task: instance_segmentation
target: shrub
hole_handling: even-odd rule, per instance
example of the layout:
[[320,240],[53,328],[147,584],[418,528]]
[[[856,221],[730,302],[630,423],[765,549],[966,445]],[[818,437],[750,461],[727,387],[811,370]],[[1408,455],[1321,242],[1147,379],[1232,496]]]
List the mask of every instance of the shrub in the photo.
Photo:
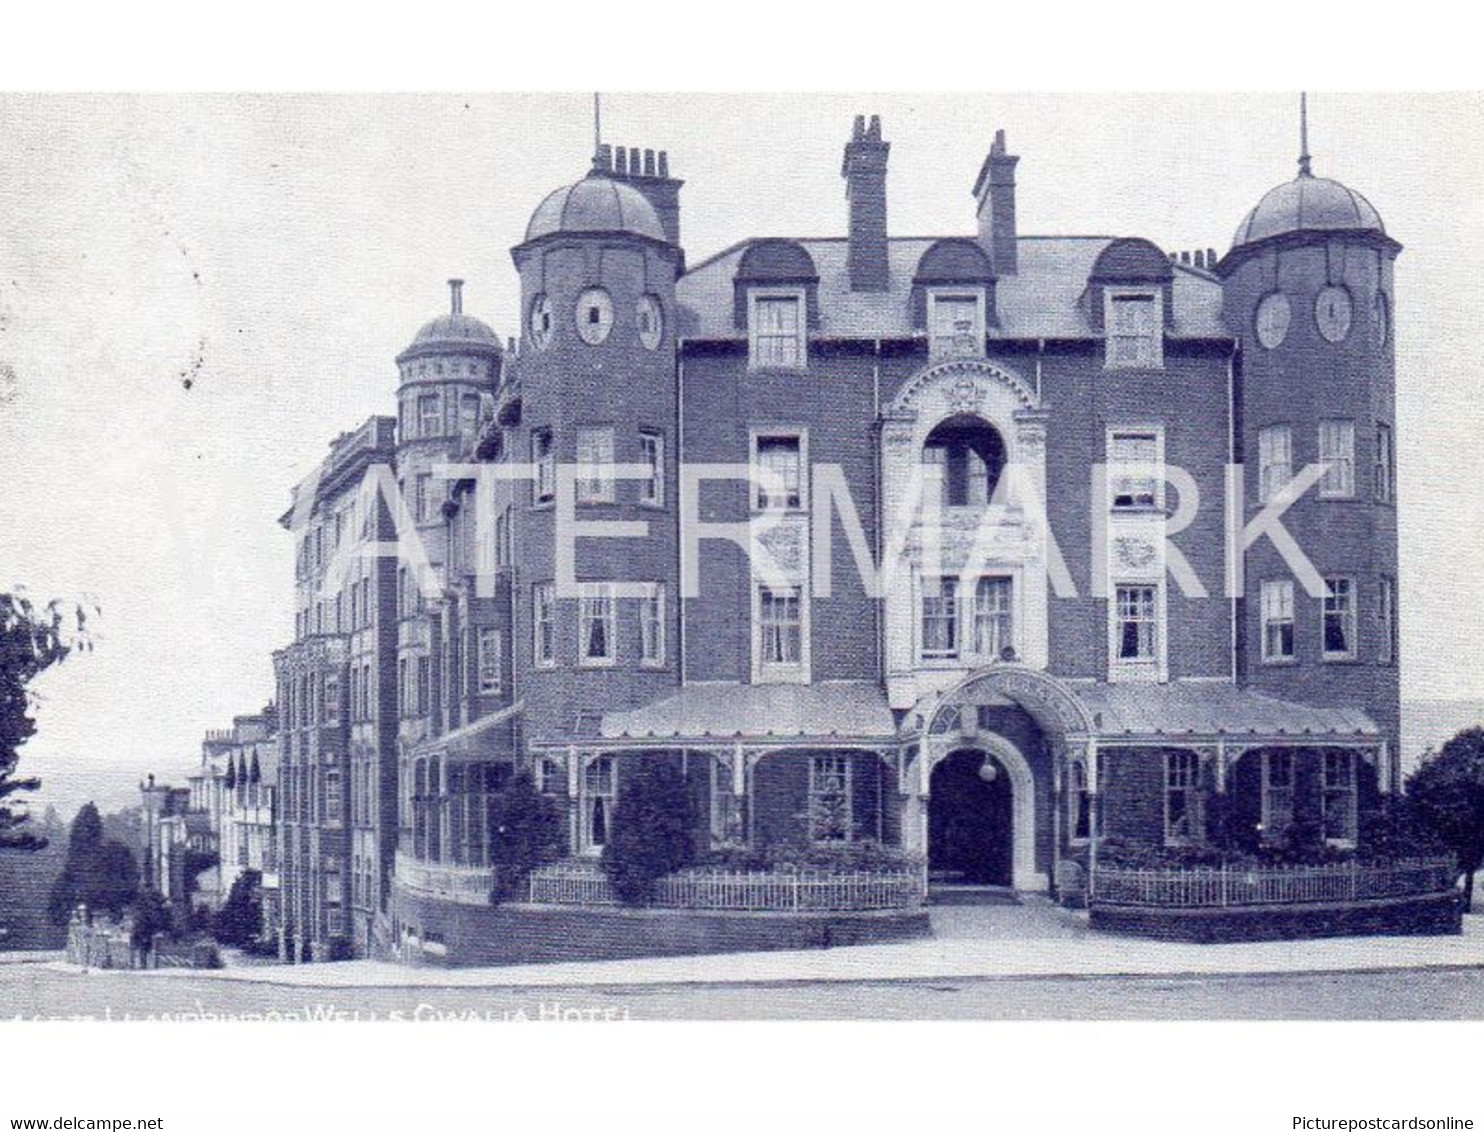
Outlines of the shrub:
[[173,917],[170,905],[162,894],[152,888],[140,892],[131,905],[130,911],[132,916],[131,944],[137,951],[148,952],[152,947],[156,935],[173,933]]
[[559,802],[537,790],[531,774],[523,772],[514,777],[506,789],[492,798],[489,809],[490,859],[493,875],[492,902],[522,898],[527,878],[535,868],[560,858],[566,849],[563,816]]
[[242,948],[251,947],[262,933],[261,886],[261,873],[254,869],[246,869],[235,879],[227,899],[214,917],[212,928],[214,937],[222,944]]
[[693,798],[684,776],[670,762],[645,760],[623,781],[621,800],[615,809],[601,863],[620,899],[629,904],[644,904],[651,899],[656,880],[692,864],[696,856],[695,834],[696,822]]

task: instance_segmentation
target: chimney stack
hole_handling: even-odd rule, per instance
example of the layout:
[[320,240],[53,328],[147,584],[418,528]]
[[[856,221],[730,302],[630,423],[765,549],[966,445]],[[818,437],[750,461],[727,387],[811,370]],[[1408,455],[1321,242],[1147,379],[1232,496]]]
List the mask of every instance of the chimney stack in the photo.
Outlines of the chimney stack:
[[679,247],[680,243],[679,193],[684,181],[670,178],[667,152],[620,146],[603,143],[596,147],[589,176],[601,176],[626,182],[642,193],[655,209],[669,242]]
[[851,288],[856,291],[885,291],[889,284],[886,190],[886,175],[890,145],[882,140],[879,115],[871,115],[868,126],[864,116],[856,116],[851,139],[845,147],[842,169],[849,206],[849,230],[847,259]]
[[990,255],[997,275],[1012,275],[1017,273],[1017,236],[1015,202],[1015,169],[1020,157],[1006,153],[1005,131],[1001,129],[996,131],[993,143],[975,182],[973,193],[976,200],[980,243]]
[[455,278],[447,280],[450,289],[451,313],[455,315],[462,314],[462,288],[465,280]]

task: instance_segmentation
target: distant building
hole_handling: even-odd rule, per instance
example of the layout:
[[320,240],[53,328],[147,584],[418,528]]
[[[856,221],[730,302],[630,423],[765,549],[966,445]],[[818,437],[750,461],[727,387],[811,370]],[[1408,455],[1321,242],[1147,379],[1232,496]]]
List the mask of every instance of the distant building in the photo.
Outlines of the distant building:
[[[1166,253],[1144,238],[1023,234],[1017,229],[1016,158],[998,133],[972,186],[974,233],[904,239],[887,231],[887,143],[876,120],[859,119],[843,150],[847,236],[749,238],[690,266],[680,245],[679,187],[663,154],[599,147],[587,176],[541,201],[512,257],[521,280],[523,341],[512,351],[454,301],[398,358],[399,418],[375,418],[335,443],[319,474],[295,490],[298,634],[276,658],[283,715],[283,939],[294,957],[444,944],[487,895],[487,796],[522,767],[565,806],[572,855],[601,854],[634,765],[670,761],[693,783],[697,846],[837,846],[868,839],[924,854],[933,880],[1049,890],[1077,871],[1099,837],[1164,846],[1201,845],[1224,820],[1269,843],[1307,822],[1337,846],[1356,843],[1364,815],[1397,786],[1398,665],[1392,237],[1360,193],[1312,173],[1306,148],[1296,178],[1269,191],[1241,223],[1229,252]],[[1251,521],[1311,464],[1323,473],[1282,517],[1321,577],[1312,595],[1267,538],[1245,551],[1241,593],[1224,597],[1227,465],[1243,466],[1240,521]],[[647,538],[586,538],[575,550],[576,596],[558,593],[555,552],[561,469],[574,465],[577,518],[647,524]],[[735,524],[756,551],[682,537],[681,461],[755,468],[759,480],[706,487],[696,508],[703,522]],[[405,536],[411,524],[430,568],[367,557],[338,580],[326,572],[344,541]],[[535,467],[476,508],[471,478],[438,479],[434,465],[449,458]],[[883,595],[873,597],[853,564],[861,547],[900,565]],[[405,510],[364,488],[394,468]],[[1037,505],[994,506],[1017,474]],[[861,529],[852,541],[836,495],[848,490]],[[1172,523],[1197,490],[1203,506],[1185,526]],[[1206,592],[1179,584],[1176,551]]]

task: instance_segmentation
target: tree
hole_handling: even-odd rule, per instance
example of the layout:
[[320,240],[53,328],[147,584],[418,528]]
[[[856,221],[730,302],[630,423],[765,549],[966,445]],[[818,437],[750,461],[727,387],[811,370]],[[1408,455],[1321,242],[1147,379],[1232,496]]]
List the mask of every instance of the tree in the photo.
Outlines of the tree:
[[235,760],[229,757],[227,761],[224,784],[227,791],[235,790],[237,783],[237,773]]
[[64,660],[74,649],[89,650],[92,644],[86,629],[87,611],[79,604],[69,616],[56,599],[39,609],[20,591],[0,595],[0,849],[35,851],[45,843],[30,827],[23,796],[39,788],[40,778],[15,778],[21,747],[35,734],[36,724],[30,713],[34,701],[28,685],[41,673]]
[[1464,875],[1466,899],[1472,901],[1475,873],[1484,863],[1484,728],[1474,727],[1460,732],[1446,742],[1439,752],[1428,756],[1407,781],[1407,795],[1415,804],[1419,813],[1457,856],[1458,866]]
[[514,777],[506,789],[492,798],[489,809],[489,851],[494,880],[492,898],[497,902],[519,897],[530,874],[535,868],[560,858],[565,850],[563,815],[557,802],[537,789],[530,774],[522,772]]
[[244,869],[234,881],[227,899],[214,918],[213,935],[221,943],[228,946],[247,948],[257,943],[262,932],[261,874],[257,869]]
[[52,889],[48,905],[50,918],[55,925],[65,924],[78,904],[85,904],[90,910],[103,911],[118,915],[133,901],[139,887],[139,871],[132,852],[125,844],[105,839],[102,820],[95,805],[90,802],[83,806],[74,819],[69,835],[67,858],[62,871]]
[[173,925],[172,911],[166,898],[156,890],[147,889],[138,893],[130,908],[133,924],[131,931],[131,945],[138,951],[147,952],[151,949],[156,935],[171,932]]
[[646,904],[652,897],[656,880],[694,863],[696,853],[694,800],[685,777],[668,761],[644,760],[624,782],[621,799],[615,810],[601,862],[620,899],[629,904]]

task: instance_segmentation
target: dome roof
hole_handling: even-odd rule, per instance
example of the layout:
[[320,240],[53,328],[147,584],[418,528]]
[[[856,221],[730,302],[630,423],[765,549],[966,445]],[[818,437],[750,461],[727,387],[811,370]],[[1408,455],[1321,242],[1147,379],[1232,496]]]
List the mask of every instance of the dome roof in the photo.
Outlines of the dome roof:
[[1237,230],[1233,242],[1233,249],[1273,237],[1300,231],[1370,231],[1384,234],[1385,228],[1379,213],[1361,194],[1330,178],[1316,177],[1302,171],[1295,179],[1271,189],[1249,213]]
[[538,205],[529,222],[525,238],[527,242],[556,233],[628,233],[666,242],[665,232],[655,209],[639,191],[626,183],[602,176],[590,176],[571,185],[555,190]]
[[502,349],[500,340],[492,328],[482,321],[462,312],[462,294],[463,280],[453,279],[449,281],[451,311],[426,323],[417,333],[412,342],[400,356],[399,360],[426,354],[445,354],[457,352],[469,352],[481,354],[499,353]]

